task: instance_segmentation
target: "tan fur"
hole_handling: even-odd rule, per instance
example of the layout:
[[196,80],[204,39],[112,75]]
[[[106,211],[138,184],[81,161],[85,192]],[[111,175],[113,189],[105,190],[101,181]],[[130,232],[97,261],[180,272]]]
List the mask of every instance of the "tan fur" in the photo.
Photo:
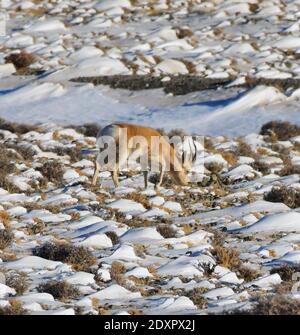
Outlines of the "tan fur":
[[[176,184],[183,185],[187,185],[188,181],[187,173],[183,167],[181,162],[176,153],[173,146],[168,143],[157,130],[150,128],[137,125],[121,123],[115,123],[106,127],[99,133],[98,138],[104,135],[108,132],[114,137],[117,145],[117,151],[120,147],[118,133],[117,129],[123,128],[127,129],[127,156],[125,155],[123,160],[126,160],[130,154],[134,151],[128,147],[129,140],[137,136],[142,136],[147,142],[147,147],[139,147],[140,152],[148,152],[149,156],[151,153],[151,138],[154,136],[158,137],[160,141],[159,150],[159,157],[149,157],[149,161],[151,159],[157,163],[160,167],[160,178],[159,182],[156,186],[157,188],[161,184],[166,167],[169,167],[169,173]],[[123,162],[119,162],[111,174],[116,187],[119,183],[118,178],[119,169]],[[100,168],[96,158],[95,171],[93,179],[93,184],[96,184]],[[144,172],[145,189],[147,186],[148,180],[147,171]]]

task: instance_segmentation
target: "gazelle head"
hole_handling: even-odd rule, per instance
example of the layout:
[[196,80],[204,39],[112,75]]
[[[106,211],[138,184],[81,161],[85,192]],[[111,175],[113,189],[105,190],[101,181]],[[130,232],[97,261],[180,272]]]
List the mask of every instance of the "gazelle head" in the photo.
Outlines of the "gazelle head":
[[183,147],[182,153],[180,156],[177,151],[177,156],[180,162],[181,162],[180,167],[181,168],[176,171],[174,171],[170,174],[176,183],[183,186],[187,186],[190,180],[189,181],[188,173],[190,172],[192,165],[196,160],[197,156],[197,148],[195,142],[192,138],[188,139],[189,144],[189,148],[188,152],[186,152]]

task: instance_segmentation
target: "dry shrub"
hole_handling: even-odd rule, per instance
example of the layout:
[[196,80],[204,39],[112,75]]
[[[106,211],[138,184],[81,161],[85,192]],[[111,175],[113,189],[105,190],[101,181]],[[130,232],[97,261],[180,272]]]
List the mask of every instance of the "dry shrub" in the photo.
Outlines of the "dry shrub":
[[216,174],[220,173],[223,169],[224,168],[223,164],[221,164],[217,162],[206,162],[208,163],[204,163],[205,168],[211,172],[211,173]]
[[20,71],[25,74],[28,67],[35,62],[36,58],[31,54],[23,50],[19,53],[13,53],[5,57],[5,62],[8,63],[12,63],[18,71],[19,74],[20,72]]
[[109,231],[104,233],[108,236],[106,237],[109,237],[111,240],[113,245],[115,245],[120,243],[120,240],[117,234],[113,231]]
[[283,168],[277,173],[281,176],[286,176],[294,174],[300,174],[300,166],[298,165],[293,165],[293,164],[290,158],[286,155],[282,155],[281,157],[283,161]]
[[150,283],[150,279],[149,277],[143,278],[138,277],[131,275],[129,276],[128,277],[129,280],[134,282],[137,285],[143,285],[141,286],[149,285]]
[[80,219],[81,215],[80,216],[80,212],[76,211],[71,211],[73,212],[67,213],[71,216],[72,220],[76,220]]
[[239,257],[239,253],[235,249],[223,247],[224,246],[216,246],[212,251],[212,253],[216,258],[218,264],[229,269],[233,271],[240,267],[241,263],[241,261]]
[[241,264],[238,268],[237,271],[240,277],[244,279],[247,282],[253,281],[254,280],[261,276],[261,273],[257,270],[252,269]]
[[238,158],[234,152],[230,151],[224,151],[226,152],[221,152],[222,157],[232,166],[236,164],[238,159]]
[[165,238],[172,238],[176,237],[176,232],[174,228],[169,224],[161,224],[157,226],[157,230],[159,234],[163,236]]
[[209,152],[213,152],[215,151],[214,144],[211,138],[207,137],[205,137],[204,140],[204,146],[205,150]]
[[64,262],[72,265],[74,269],[79,270],[88,270],[90,266],[94,265],[96,263],[96,259],[89,250],[81,246],[74,246],[65,243],[61,244],[47,243],[40,247],[36,247],[33,251],[33,254],[40,257],[51,260]]
[[83,156],[81,152],[81,147],[79,146],[70,147],[66,147],[58,146],[60,147],[56,147],[51,150],[59,156],[66,156],[66,155],[70,157],[71,162],[77,162],[83,159]]
[[260,6],[258,4],[254,3],[249,3],[249,10],[253,13],[257,13],[259,10]]
[[84,135],[84,136],[91,137],[96,137],[100,130],[101,130],[101,126],[95,123],[87,123],[81,126],[70,126],[70,128],[73,128],[78,132]]
[[139,193],[134,192],[130,193],[125,196],[126,198],[127,199],[132,200],[136,202],[141,203],[146,209],[150,209],[151,207],[151,205],[148,198],[144,195],[143,195]]
[[203,294],[207,292],[208,289],[201,287],[197,287],[187,292],[184,292],[184,295],[191,299],[196,306],[200,309],[203,309],[207,307],[207,301],[203,296]]
[[241,140],[239,142],[238,140],[238,145],[235,152],[237,156],[242,156],[251,157],[255,159],[257,158],[257,154],[253,151],[250,145],[245,142]]
[[4,226],[8,228],[10,223],[10,216],[8,212],[6,211],[0,211],[0,222],[4,224]]
[[187,223],[186,223],[181,226],[181,227],[185,235],[187,235],[191,233],[192,233],[192,225]]
[[201,264],[201,266],[204,271],[204,273],[203,273],[205,277],[209,277],[213,274],[215,267],[215,266],[209,263],[205,263]]
[[63,182],[64,166],[59,161],[55,160],[50,160],[48,161],[47,161],[39,168],[38,169],[47,180],[56,184],[62,184]]
[[0,307],[0,316],[3,315],[26,315],[27,313],[28,312],[24,309],[23,309],[22,305],[23,304],[16,300],[12,299],[10,301],[10,305],[5,307]]
[[116,281],[120,285],[124,283],[125,280],[124,275],[125,271],[126,273],[126,269],[123,263],[117,261],[113,261],[111,265],[110,274],[111,272],[111,278]]
[[291,187],[288,187],[284,185],[280,186],[273,186],[271,190],[267,193],[264,194],[264,200],[272,202],[276,202],[283,203],[290,207],[291,208],[296,208],[300,207],[300,194],[299,190],[297,190]]
[[144,245],[140,243],[136,243],[138,244],[134,244],[134,251],[137,256],[143,258],[145,257],[146,249]]
[[10,246],[12,244],[14,237],[14,236],[10,229],[1,229],[0,232],[0,250],[3,250]]
[[253,309],[245,311],[235,310],[226,313],[224,314],[247,315],[300,315],[300,301],[295,299],[289,298],[284,295],[274,295],[272,296],[268,296],[260,297],[255,303]]
[[[147,286],[146,288],[144,287],[139,288],[139,291],[143,297],[149,297],[155,295],[161,295],[163,292],[161,288],[162,287],[151,287]],[[132,286],[131,289],[132,290],[133,290]]]
[[185,59],[177,59],[185,65],[190,75],[191,74],[192,74],[196,72],[196,69],[194,63]]
[[260,132],[261,135],[266,135],[273,136],[275,135],[277,140],[287,140],[291,138],[292,137],[300,135],[300,127],[296,125],[291,124],[290,122],[284,121],[272,121],[263,125]]
[[128,313],[131,315],[144,315],[143,311],[135,308],[132,308],[128,310]]
[[58,299],[62,301],[66,301],[71,299],[75,299],[79,297],[80,293],[78,289],[73,285],[66,282],[66,281],[51,280],[47,282],[40,284],[37,288],[38,292],[51,294],[55,299]]
[[16,290],[17,295],[23,295],[28,288],[29,286],[27,274],[21,271],[13,270],[11,271],[5,272],[6,284],[8,286]]
[[273,269],[269,272],[272,274],[276,274],[275,273],[279,274],[282,280],[286,282],[293,281],[293,275],[298,272],[300,273],[300,265],[292,266],[286,265],[282,265],[282,266],[271,268]]
[[33,130],[36,130],[36,126],[18,123],[10,122],[0,118],[0,129],[5,130],[7,130],[11,132],[20,135],[21,133],[21,135]]
[[27,145],[25,145],[11,144],[7,146],[8,149],[12,149],[16,151],[22,157],[19,157],[20,159],[25,160],[32,160],[32,159],[35,154],[35,153],[32,149],[32,148]]
[[182,39],[186,37],[190,37],[193,36],[193,33],[191,29],[187,28],[183,28],[179,27],[176,32],[177,37],[180,39]]
[[265,163],[258,160],[256,161],[252,164],[251,164],[252,166],[255,170],[260,172],[264,175],[268,174],[269,173],[269,169],[270,167]]
[[212,246],[215,248],[219,246],[222,247],[225,242],[226,236],[227,235],[223,232],[218,230],[213,231],[210,229],[207,230],[213,234]]
[[27,228],[28,233],[31,235],[41,234],[44,230],[46,226],[45,222],[42,220],[38,218],[34,218],[34,223],[28,225]]
[[0,165],[0,187],[9,190],[13,188],[11,184],[7,179],[7,175],[14,173],[16,170],[15,164],[11,161],[14,156],[14,154],[1,144],[0,145],[0,158],[1,156]]
[[295,281],[282,281],[280,284],[276,285],[274,285],[274,293],[281,295],[290,294],[294,284],[295,284]]

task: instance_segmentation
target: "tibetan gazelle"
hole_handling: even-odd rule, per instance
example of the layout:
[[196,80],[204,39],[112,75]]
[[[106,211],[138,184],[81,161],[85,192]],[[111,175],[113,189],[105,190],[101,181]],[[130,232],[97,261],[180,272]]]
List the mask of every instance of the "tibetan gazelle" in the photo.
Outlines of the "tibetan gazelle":
[[[142,167],[144,177],[145,189],[148,185],[148,173],[149,169],[153,172],[152,168],[154,164],[158,173],[159,171],[159,181],[154,187],[159,187],[162,182],[164,173],[168,172],[175,183],[181,185],[186,185],[189,181],[187,174],[190,166],[188,162],[184,162],[185,160],[184,154],[181,156],[175,152],[174,146],[162,135],[157,130],[150,128],[137,125],[118,123],[114,123],[102,129],[97,136],[97,145],[99,148],[99,152],[96,158],[95,165],[95,169],[92,184],[96,185],[99,173],[103,163],[103,153],[105,145],[109,147],[109,142],[115,144],[114,155],[115,159],[108,170],[110,169],[113,181],[116,187],[119,185],[118,175],[121,168],[127,162],[130,155],[137,153],[140,158],[147,162],[147,166]],[[196,153],[196,147],[194,142],[195,152],[192,159],[194,162]],[[105,163],[109,163],[107,157]],[[151,161],[151,167],[148,165]]]

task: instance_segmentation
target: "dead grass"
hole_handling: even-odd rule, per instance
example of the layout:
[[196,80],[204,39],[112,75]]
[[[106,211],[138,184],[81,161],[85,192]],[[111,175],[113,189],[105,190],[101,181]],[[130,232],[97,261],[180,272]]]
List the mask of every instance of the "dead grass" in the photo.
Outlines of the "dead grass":
[[138,244],[134,244],[134,251],[137,256],[143,258],[145,257],[146,249],[144,245],[140,243],[136,243]]
[[263,125],[260,132],[261,135],[266,135],[275,137],[278,140],[282,141],[290,139],[292,137],[300,135],[300,127],[296,125],[291,124],[290,122],[284,121],[272,121]]
[[184,38],[193,36],[193,33],[191,29],[183,27],[178,27],[176,31],[176,34],[179,39],[183,39]]
[[286,176],[294,174],[300,174],[300,166],[298,165],[293,165],[291,159],[286,155],[281,155],[281,157],[280,157],[283,161],[283,168],[277,173],[281,176]]
[[83,159],[83,156],[81,152],[82,146],[78,144],[76,146],[70,147],[61,147],[61,146],[53,148],[52,150],[53,152],[60,156],[69,156],[72,163],[78,162],[79,161]]
[[180,58],[182,59],[178,59],[178,61],[182,62],[186,67],[189,73],[190,74],[194,74],[196,72],[196,68],[193,62],[191,62],[186,59]]
[[272,269],[270,272],[271,274],[278,273],[283,281],[284,281],[288,282],[293,280],[293,275],[296,273],[300,273],[300,265],[296,266],[283,265],[281,266],[272,268]]
[[296,208],[300,207],[300,192],[294,188],[285,186],[286,185],[281,185],[283,186],[273,186],[271,190],[267,193],[264,194],[264,200],[277,203],[275,202],[283,203],[290,207],[291,208]]
[[28,277],[26,273],[21,271],[16,270],[13,270],[9,271],[5,271],[6,285],[16,290],[17,295],[22,295],[25,293],[29,286]]
[[260,271],[252,269],[241,264],[238,268],[237,270],[239,277],[243,278],[246,282],[249,282],[254,280],[261,276],[261,275]]
[[78,132],[84,135],[84,136],[91,137],[96,137],[98,133],[101,129],[101,126],[95,123],[87,123],[80,126],[70,126],[67,128],[72,128],[76,130]]
[[117,283],[121,285],[124,284],[125,281],[124,274],[126,271],[126,269],[122,262],[117,261],[113,261],[111,265],[110,274],[111,274],[111,278],[117,282]]
[[78,298],[80,294],[78,289],[75,286],[68,283],[65,281],[51,280],[47,282],[40,284],[37,288],[38,292],[51,294],[54,298],[63,301],[67,301],[69,300]]
[[0,129],[5,130],[7,130],[15,134],[20,135],[24,134],[30,131],[36,130],[38,128],[35,126],[26,124],[10,122],[0,118]]
[[93,265],[96,263],[96,259],[89,250],[83,247],[74,246],[66,243],[61,244],[55,243],[57,244],[51,243],[47,243],[42,246],[38,247],[33,250],[33,254],[40,257],[51,260],[64,262],[72,265],[75,270],[80,270],[85,271],[89,269]]
[[143,195],[139,193],[133,192],[126,195],[125,198],[139,203],[143,205],[146,209],[150,209],[151,207],[151,205],[148,198],[144,195]]
[[156,229],[157,229],[158,233],[162,235],[165,238],[172,238],[176,237],[176,232],[174,228],[169,224],[162,224],[158,225]]
[[210,171],[210,172],[214,174],[218,174],[222,171],[224,167],[223,164],[222,164],[215,162],[208,162],[204,163],[205,168]]
[[28,71],[28,67],[36,61],[36,57],[33,55],[23,50],[19,53],[13,53],[5,57],[5,62],[8,63],[12,63],[15,67],[17,69],[17,73],[20,74],[26,74]]
[[219,246],[215,246],[213,250],[212,249],[212,253],[216,258],[218,264],[229,269],[233,271],[240,267],[241,261],[239,257],[239,252],[234,249],[227,247]]
[[239,140],[238,143],[238,145],[235,152],[237,156],[243,156],[250,157],[256,159],[258,155],[253,151],[250,145],[241,140]]
[[296,299],[292,299],[284,295],[275,295],[271,296],[259,297],[254,306],[252,310],[242,311],[237,310],[231,311],[224,314],[245,315],[300,315],[300,300]]
[[108,236],[106,237],[109,237],[111,240],[113,245],[115,245],[120,243],[120,240],[117,234],[113,231],[109,231],[104,233]]
[[0,307],[0,316],[9,315],[26,315],[27,313],[27,311],[22,307],[22,303],[14,299],[10,299],[10,305],[5,307]]
[[199,288],[194,288],[194,289],[184,293],[183,295],[186,296],[191,299],[196,306],[200,309],[203,309],[207,307],[207,300],[202,295],[208,291],[208,289],[201,287],[197,287]]
[[270,166],[266,164],[265,163],[258,160],[256,161],[252,164],[251,164],[253,168],[257,171],[261,172],[264,175],[269,174],[270,170]]
[[50,160],[48,161],[47,161],[39,168],[38,169],[47,180],[56,184],[62,184],[63,182],[64,167],[59,161],[55,160]]
[[4,145],[0,144],[0,158],[1,156],[0,165],[0,187],[5,189],[9,191],[18,191],[18,189],[8,181],[7,177],[16,171],[16,169],[15,165],[13,161],[16,157],[16,156],[12,150],[8,150]]
[[0,250],[3,250],[7,248],[12,244],[14,237],[14,236],[10,229],[1,229],[0,232]]
[[237,162],[238,158],[236,154],[237,153],[235,153],[231,151],[223,151],[225,152],[221,152],[222,157],[232,166],[234,166]]
[[33,235],[40,234],[45,230],[46,225],[44,221],[38,218],[33,218],[34,222],[35,223],[30,224],[27,226],[27,230],[29,234],[29,235]]
[[135,308],[132,308],[128,310],[128,313],[131,315],[144,315],[143,311]]
[[8,212],[3,210],[1,211],[0,212],[0,222],[4,224],[3,225],[7,228],[11,227],[10,226],[10,216]]

